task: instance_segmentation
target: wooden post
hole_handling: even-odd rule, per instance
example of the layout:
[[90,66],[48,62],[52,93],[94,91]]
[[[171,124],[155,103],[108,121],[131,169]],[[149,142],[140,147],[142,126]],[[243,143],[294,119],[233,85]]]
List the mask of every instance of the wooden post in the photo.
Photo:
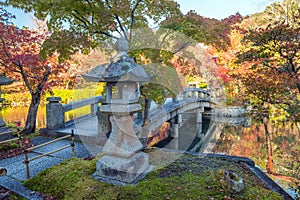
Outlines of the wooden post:
[[26,150],[24,150],[25,158],[26,172],[28,181],[30,178],[29,163],[28,156],[28,151]]
[[19,132],[17,133],[19,140],[19,146],[22,147],[23,145],[22,141],[23,139]]
[[72,152],[72,156],[74,159],[75,155],[75,147],[74,149],[75,145],[74,131],[74,129],[72,129],[71,134],[71,142],[72,140],[71,144]]

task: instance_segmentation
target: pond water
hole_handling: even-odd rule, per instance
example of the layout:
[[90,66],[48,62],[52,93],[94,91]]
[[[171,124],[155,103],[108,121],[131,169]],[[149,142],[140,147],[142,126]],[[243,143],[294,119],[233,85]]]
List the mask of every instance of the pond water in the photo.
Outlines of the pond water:
[[[221,154],[248,157],[254,161],[261,170],[266,172],[268,167],[274,175],[268,174],[268,175],[290,193],[295,196],[295,190],[292,190],[291,187],[296,187],[294,183],[296,179],[300,180],[300,123],[292,122],[279,122],[275,123],[265,119],[251,116],[246,118],[229,118],[203,117],[202,129],[196,128],[195,114],[191,113],[184,116],[186,122],[182,126],[179,131],[180,137],[167,145],[170,148],[200,152]],[[25,124],[28,107],[2,107],[0,113],[0,117],[2,117],[7,124],[19,122],[21,126]],[[45,113],[45,107],[40,107],[37,118],[37,128],[45,127],[46,122]],[[208,135],[208,139],[203,145],[200,140],[201,133]]]
[[[24,126],[25,124],[28,111],[28,107],[22,106],[14,107],[10,107],[2,106],[4,107],[0,107],[0,117],[5,121],[8,126],[17,124],[20,126]],[[37,115],[36,126],[37,128],[41,128],[46,126],[46,113],[45,115],[46,110],[45,107],[39,107],[38,113]]]
[[[182,150],[186,150],[198,152],[211,153],[246,157],[251,158],[262,171],[267,172],[268,167],[270,172],[266,174],[270,177],[295,198],[296,194],[296,187],[295,180],[300,180],[300,123],[292,122],[271,122],[265,118],[261,118],[252,116],[236,118],[208,117],[203,118],[202,130],[197,129],[196,125],[195,115],[189,115],[185,124],[180,129],[178,134],[183,136],[168,144],[168,147]],[[207,139],[203,144],[200,139],[201,135],[200,132],[207,135]]]
[[[17,124],[21,127],[25,125],[27,115],[28,111],[28,107],[24,106],[19,106],[15,107],[0,107],[0,117],[5,121],[8,126]],[[36,127],[38,128],[42,128],[46,127],[46,106],[40,106],[38,110],[36,123]],[[73,119],[74,114],[76,117],[89,113],[89,108],[90,107],[86,106],[74,111],[70,111],[65,113],[65,121],[68,121],[72,119]]]

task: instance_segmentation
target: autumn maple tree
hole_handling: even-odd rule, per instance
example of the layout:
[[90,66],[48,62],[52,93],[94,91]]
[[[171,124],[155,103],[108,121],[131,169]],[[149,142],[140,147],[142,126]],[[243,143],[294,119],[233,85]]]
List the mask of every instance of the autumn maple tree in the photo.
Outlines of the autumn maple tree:
[[162,23],[163,28],[168,28],[183,33],[188,36],[192,38],[196,42],[214,46],[220,49],[226,49],[229,44],[230,46],[230,38],[228,37],[235,24],[236,24],[242,20],[242,16],[238,13],[235,14],[221,20],[219,20],[212,18],[207,18],[200,15],[193,10],[190,10],[186,15],[182,15],[179,17],[175,17],[169,18]]
[[179,6],[176,2],[167,0],[112,0],[96,1],[92,0],[80,1],[60,0],[62,1],[44,1],[34,0],[29,3],[21,0],[6,0],[4,4],[23,9],[25,12],[34,12],[35,17],[42,20],[48,18],[48,27],[52,34],[50,41],[47,45],[48,52],[59,51],[61,58],[68,58],[69,55],[79,50],[82,51],[97,47],[107,47],[107,42],[117,38],[122,37],[130,42],[134,34],[134,30],[142,28],[148,27],[150,23],[157,24],[164,18],[180,14]]
[[62,63],[57,63],[57,56],[53,54],[51,57],[44,59],[40,56],[42,45],[45,39],[50,36],[46,33],[39,33],[35,31],[27,29],[20,29],[13,25],[10,21],[13,16],[0,7],[0,66],[1,72],[15,80],[23,81],[31,96],[31,100],[28,112],[26,123],[21,133],[29,134],[35,131],[36,123],[36,117],[42,94],[46,87],[53,85],[56,82],[48,80],[57,74],[62,70],[66,70],[67,66]]
[[[268,24],[249,30],[246,35],[243,42],[244,46],[238,55],[238,60],[239,68],[241,68],[240,73],[236,73],[234,77],[241,82],[247,93],[251,96],[260,100],[274,105],[278,105],[287,110],[292,115],[297,115],[299,106],[300,82],[300,67],[299,63],[300,55],[300,45],[299,36],[300,28],[299,24],[300,20],[300,12],[297,5],[294,9],[288,10],[277,20],[271,19]],[[291,3],[290,1],[285,1],[283,5],[288,2]],[[279,7],[276,3],[275,7]],[[269,11],[270,7],[266,10]]]

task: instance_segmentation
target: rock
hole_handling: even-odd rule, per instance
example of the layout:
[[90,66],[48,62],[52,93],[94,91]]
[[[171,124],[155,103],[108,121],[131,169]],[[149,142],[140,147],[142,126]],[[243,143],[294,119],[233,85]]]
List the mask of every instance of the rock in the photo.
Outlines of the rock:
[[244,187],[243,179],[237,174],[233,172],[230,170],[219,170],[217,177],[219,179],[220,183],[224,190],[233,194],[239,193],[243,191]]
[[238,193],[242,192],[244,188],[243,179],[237,174],[229,170],[225,170],[224,173],[224,178],[227,180],[229,180],[230,186],[230,193]]

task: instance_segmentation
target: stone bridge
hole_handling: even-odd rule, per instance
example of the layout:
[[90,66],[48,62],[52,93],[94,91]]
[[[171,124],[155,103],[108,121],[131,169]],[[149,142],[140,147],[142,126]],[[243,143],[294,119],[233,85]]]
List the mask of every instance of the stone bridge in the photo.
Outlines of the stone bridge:
[[[95,96],[97,97],[89,98],[63,105],[60,103],[61,99],[60,97],[50,97],[47,99],[49,103],[47,104],[46,111],[47,127],[41,132],[56,136],[62,136],[71,133],[71,129],[75,129],[75,138],[84,142],[96,143],[100,145],[104,145],[107,139],[106,135],[111,129],[109,120],[109,117],[102,114],[99,108],[101,105],[106,103],[104,96]],[[151,106],[148,122],[148,125],[142,128],[140,126],[143,120],[143,111],[135,114],[134,117],[138,138],[148,138],[148,133],[161,127],[165,122],[169,123],[170,130],[173,138],[179,137],[178,130],[182,125],[184,121],[183,114],[187,112],[192,111],[196,113],[196,120],[197,126],[202,127],[202,113],[213,108],[215,104],[211,99],[211,93],[205,89],[195,88],[185,88],[182,94],[178,95],[177,98],[171,99],[173,98],[167,99],[163,105],[159,105]],[[81,108],[86,106],[90,106],[90,112],[86,115],[77,117],[66,122],[65,115],[67,112]]]

